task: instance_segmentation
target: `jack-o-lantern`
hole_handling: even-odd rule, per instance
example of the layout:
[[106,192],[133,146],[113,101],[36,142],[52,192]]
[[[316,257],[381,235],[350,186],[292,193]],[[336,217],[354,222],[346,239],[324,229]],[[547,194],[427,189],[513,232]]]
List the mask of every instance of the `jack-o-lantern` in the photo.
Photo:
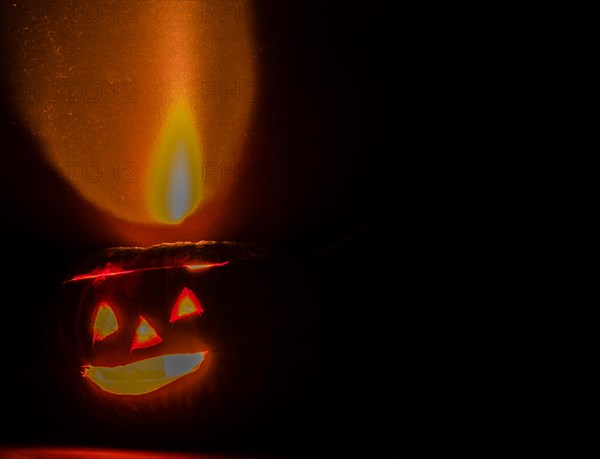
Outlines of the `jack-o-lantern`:
[[115,431],[124,426],[177,424],[180,435],[201,425],[226,426],[242,417],[273,410],[290,398],[310,369],[311,357],[316,345],[309,287],[301,269],[287,257],[256,244],[203,241],[158,244],[150,247],[119,247],[106,249],[84,261],[66,281],[61,297],[60,358],[63,369],[60,383],[81,416],[108,420]]

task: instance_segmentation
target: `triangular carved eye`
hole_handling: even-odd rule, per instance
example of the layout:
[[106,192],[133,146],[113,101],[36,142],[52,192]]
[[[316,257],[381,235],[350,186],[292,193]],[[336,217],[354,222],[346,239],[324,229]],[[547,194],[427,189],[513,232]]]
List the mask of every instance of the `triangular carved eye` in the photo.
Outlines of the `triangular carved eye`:
[[108,303],[102,303],[97,310],[93,327],[93,343],[100,341],[118,330],[118,322],[113,309]]
[[140,321],[135,333],[131,349],[132,352],[135,349],[144,348],[153,346],[162,342],[162,338],[158,334],[154,327],[152,327],[149,323],[144,317],[140,316]]
[[171,312],[171,316],[169,322],[172,323],[177,320],[197,315],[201,315],[204,311],[197,298],[191,290],[184,288],[177,299]]

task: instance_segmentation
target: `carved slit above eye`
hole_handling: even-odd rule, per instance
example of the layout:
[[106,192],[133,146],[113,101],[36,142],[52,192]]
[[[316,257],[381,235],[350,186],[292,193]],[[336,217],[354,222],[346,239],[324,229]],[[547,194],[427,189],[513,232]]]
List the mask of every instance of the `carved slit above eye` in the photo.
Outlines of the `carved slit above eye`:
[[172,323],[177,320],[197,315],[201,315],[204,311],[197,298],[191,290],[184,288],[178,297],[172,310],[169,322]]
[[94,321],[93,330],[93,343],[104,339],[118,330],[118,322],[113,309],[108,303],[105,302],[99,305]]

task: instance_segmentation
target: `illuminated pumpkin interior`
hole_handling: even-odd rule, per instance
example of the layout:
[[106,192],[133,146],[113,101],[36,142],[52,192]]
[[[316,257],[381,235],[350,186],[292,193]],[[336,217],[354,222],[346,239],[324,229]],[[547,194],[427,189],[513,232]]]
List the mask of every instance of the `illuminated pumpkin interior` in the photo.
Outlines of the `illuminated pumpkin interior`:
[[177,300],[171,314],[170,321],[171,323],[177,320],[195,315],[201,315],[204,311],[196,297],[192,291],[186,288],[184,288]]
[[173,354],[155,357],[125,365],[112,367],[103,367],[89,366],[84,368],[83,375],[91,380],[103,390],[107,392],[119,395],[140,395],[152,392],[186,375],[198,370],[207,352],[184,354]]
[[[152,392],[180,378],[198,370],[208,351],[197,351],[199,352],[166,354],[143,359],[123,365],[111,366],[101,366],[85,365],[83,369],[83,376],[88,378],[100,388],[107,392],[120,395],[140,395]],[[98,308],[95,315],[93,326],[93,344],[119,331],[117,317],[113,308],[107,303],[103,301]],[[171,324],[179,320],[201,315],[204,311],[195,294],[189,288],[183,288],[171,310],[170,319]],[[163,342],[156,329],[145,317],[140,316],[132,341],[130,352],[158,345]]]
[[148,322],[144,317],[140,316],[140,321],[135,333],[132,345],[131,350],[149,347],[159,344],[162,340],[154,328]]
[[118,330],[118,324],[116,316],[112,308],[106,303],[104,303],[99,306],[94,322],[93,331],[93,341],[99,341],[114,333]]

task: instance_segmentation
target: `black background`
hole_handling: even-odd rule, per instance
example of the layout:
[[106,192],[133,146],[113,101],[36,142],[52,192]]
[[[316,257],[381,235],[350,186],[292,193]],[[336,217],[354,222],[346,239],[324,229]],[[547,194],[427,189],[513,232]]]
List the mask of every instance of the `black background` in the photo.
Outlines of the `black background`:
[[[414,293],[419,267],[409,265],[417,245],[412,232],[416,194],[412,168],[415,151],[415,83],[412,68],[416,45],[413,2],[380,3],[358,2],[286,2],[256,1],[258,58],[263,85],[249,143],[259,168],[248,176],[265,195],[277,195],[276,203],[267,204],[259,198],[249,204],[247,214],[263,212],[265,217],[223,235],[223,239],[255,241],[287,253],[304,266],[317,287],[322,310],[318,320],[325,339],[307,385],[276,418],[227,433],[199,451],[252,452],[337,456],[364,451],[370,457],[398,457],[420,431],[419,393],[414,368],[420,352],[414,313],[421,303]],[[0,432],[0,444],[86,444],[90,441],[62,416],[49,376],[42,374],[48,310],[65,275],[83,257],[118,242],[95,228],[94,210],[43,162],[40,148],[10,104],[9,85],[2,84],[3,98],[0,115],[0,205],[3,262],[0,343],[1,360],[0,399],[5,426]],[[196,449],[191,438],[189,445],[166,445],[174,449]],[[94,443],[95,446],[141,447],[145,445],[113,445]],[[312,192],[306,192],[305,181],[316,184]]]

